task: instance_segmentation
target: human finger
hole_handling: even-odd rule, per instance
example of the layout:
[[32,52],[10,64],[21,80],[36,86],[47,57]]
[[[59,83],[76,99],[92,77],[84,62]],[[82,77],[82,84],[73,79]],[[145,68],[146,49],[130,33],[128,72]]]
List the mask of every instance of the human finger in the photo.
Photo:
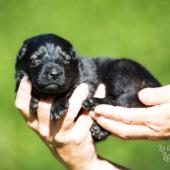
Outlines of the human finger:
[[99,98],[104,98],[105,96],[105,85],[104,84],[100,84],[97,88],[96,92],[95,93],[94,97]]
[[89,135],[91,126],[92,126],[93,122],[92,118],[88,115],[86,114],[82,114],[82,116],[81,114],[72,128],[70,132],[71,133],[70,137],[71,136],[74,142],[78,144],[82,142],[80,141],[82,141]]
[[139,98],[142,103],[146,105],[157,105],[166,103],[170,102],[170,85],[168,85],[166,86],[154,88],[146,88],[140,91],[138,95]]
[[149,108],[145,109],[146,108],[124,108],[124,107],[108,105],[103,104],[95,107],[93,114],[103,116],[107,118],[123,122],[129,124],[142,124],[147,121],[147,120],[150,115],[148,115],[148,114],[150,110]]
[[127,124],[148,124],[146,123],[155,121],[155,123],[160,121],[161,116],[163,120],[163,115],[166,115],[167,119],[170,113],[170,104],[168,103],[169,104],[164,104],[146,108],[126,108],[118,106],[104,105],[99,105],[95,107],[93,114],[89,113],[92,115],[90,116],[96,115],[100,115],[104,117],[118,121],[123,122]]
[[50,126],[52,122],[50,120],[50,113],[52,102],[53,101],[49,99],[47,100],[40,100],[38,104],[37,116],[38,120],[38,130],[41,136],[45,137],[49,137],[50,135]]
[[21,81],[17,92],[16,97],[15,103],[16,107],[20,110],[25,119],[30,121],[31,119],[32,121],[33,117],[32,113],[30,113],[30,108],[29,110],[30,105],[31,95],[31,84],[28,80],[28,77],[26,76],[24,76]]
[[87,98],[88,94],[88,85],[83,83],[84,84],[79,85],[74,91],[70,99],[69,100],[69,106],[68,111],[65,116],[63,121],[62,128],[62,129],[66,129],[72,126],[73,123],[82,106],[83,101]]
[[88,115],[83,114],[81,115],[80,115],[76,122],[69,130],[65,131],[61,130],[57,131],[56,132],[54,135],[54,139],[56,143],[62,145],[62,144],[66,144],[71,142],[73,143],[80,144],[81,142],[82,141],[87,138],[88,134],[91,138],[90,132],[90,128],[93,122],[92,118]]
[[129,125],[119,122],[105,118],[101,116],[97,116],[93,118],[95,119],[95,121],[105,129],[106,129],[111,132],[114,136],[117,136],[123,139],[150,139],[152,140],[157,139],[162,137],[159,132],[155,131],[154,130],[149,128],[145,126],[139,125]]

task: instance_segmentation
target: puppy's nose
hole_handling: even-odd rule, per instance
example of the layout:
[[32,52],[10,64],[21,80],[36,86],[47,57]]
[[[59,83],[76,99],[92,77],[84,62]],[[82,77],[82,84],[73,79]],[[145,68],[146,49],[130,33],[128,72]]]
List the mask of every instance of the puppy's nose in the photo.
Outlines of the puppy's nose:
[[60,72],[56,70],[52,70],[49,74],[48,72],[48,78],[51,79],[56,79],[62,74]]

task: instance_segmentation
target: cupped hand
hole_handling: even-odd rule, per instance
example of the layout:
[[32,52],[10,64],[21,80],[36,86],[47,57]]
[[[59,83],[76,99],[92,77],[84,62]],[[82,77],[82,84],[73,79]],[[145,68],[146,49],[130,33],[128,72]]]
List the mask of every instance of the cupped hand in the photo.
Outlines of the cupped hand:
[[[88,91],[88,86],[85,84],[81,84],[74,92],[69,101],[70,106],[67,112],[64,117],[59,120],[55,121],[50,121],[50,111],[52,103],[52,99],[44,100],[40,100],[38,107],[37,115],[33,115],[29,110],[29,106],[31,97],[31,85],[27,78],[28,77],[24,77],[21,82],[16,97],[16,106],[21,112],[25,119],[28,126],[36,132],[47,145],[55,156],[63,162],[65,166],[71,169],[82,169],[81,167],[89,166],[92,161],[96,158],[96,154],[95,149],[90,132],[90,128],[93,122],[91,118],[87,113],[83,113],[83,114],[79,116],[76,122],[74,121],[81,107],[83,100],[87,99]],[[79,164],[76,162],[82,162]]]
[[[82,102],[87,98],[88,94],[88,84],[82,84],[77,87],[69,100],[69,108],[67,112],[63,117],[56,121],[50,121],[50,111],[52,103],[52,99],[40,100],[38,106],[37,115],[30,113],[29,107],[31,98],[31,84],[28,80],[26,75],[21,81],[16,97],[16,101],[15,102],[16,106],[20,111],[26,122],[29,127],[37,133],[53,154],[57,159],[61,161],[66,168],[72,170],[79,170],[108,169],[106,170],[118,169],[116,165],[110,163],[97,157],[94,144],[90,132],[90,128],[93,122],[92,118],[87,113],[83,113],[78,117],[76,121],[75,120],[82,106]],[[101,97],[104,95],[99,85],[98,92],[94,95],[97,97]]]
[[93,112],[89,114],[104,128],[108,130],[115,136],[117,136],[123,139],[148,139],[152,140],[165,139],[170,138],[170,85],[156,88],[148,88],[144,89],[139,92],[139,98],[142,103],[148,106],[147,108],[126,108],[118,106],[104,105],[98,105]]

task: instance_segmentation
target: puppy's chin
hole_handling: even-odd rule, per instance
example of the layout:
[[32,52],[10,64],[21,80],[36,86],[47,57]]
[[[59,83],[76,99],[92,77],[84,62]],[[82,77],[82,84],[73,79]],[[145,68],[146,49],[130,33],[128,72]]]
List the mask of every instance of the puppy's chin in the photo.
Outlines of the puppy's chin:
[[53,93],[55,93],[59,91],[59,88],[57,84],[53,83],[50,84],[45,86],[43,90],[46,92]]
[[61,95],[59,94],[63,93],[63,89],[58,86],[58,85],[54,83],[50,83],[50,84],[42,86],[37,86],[37,85],[33,87],[36,89],[36,90],[42,93],[52,95]]

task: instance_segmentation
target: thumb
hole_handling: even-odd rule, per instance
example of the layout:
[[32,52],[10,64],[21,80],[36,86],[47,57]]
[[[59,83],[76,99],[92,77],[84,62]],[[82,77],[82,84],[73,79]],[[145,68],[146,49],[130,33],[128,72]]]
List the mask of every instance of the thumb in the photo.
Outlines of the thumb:
[[168,85],[166,86],[154,88],[146,88],[140,91],[138,95],[139,98],[142,103],[146,105],[157,105],[166,103],[170,102],[170,85]]

